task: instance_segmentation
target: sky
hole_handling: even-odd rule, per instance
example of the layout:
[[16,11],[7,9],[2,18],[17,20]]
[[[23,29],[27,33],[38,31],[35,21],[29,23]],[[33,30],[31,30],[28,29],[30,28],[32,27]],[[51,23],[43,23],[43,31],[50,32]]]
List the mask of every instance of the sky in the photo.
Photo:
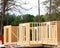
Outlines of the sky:
[[[21,10],[23,14],[27,14],[36,15],[34,16],[38,15],[38,0],[22,0],[23,2],[27,2],[29,4],[25,5],[22,5],[24,8],[29,9],[31,10],[25,11],[27,10],[22,10],[21,8]],[[47,11],[45,7],[45,6],[41,3],[46,0],[40,0],[40,15],[42,15],[46,14],[46,10]],[[22,15],[19,13],[15,12],[17,16],[18,15]],[[30,9],[31,7],[32,9]],[[18,0],[18,1],[19,1],[20,0]]]
[[[29,5],[24,6],[27,8],[31,8],[32,6],[32,9],[28,11],[23,11],[24,14],[27,14],[38,15],[38,0],[26,0],[27,3],[28,1]],[[40,14],[43,15],[47,12],[45,12],[46,10],[45,6],[41,3],[46,0],[40,0]]]

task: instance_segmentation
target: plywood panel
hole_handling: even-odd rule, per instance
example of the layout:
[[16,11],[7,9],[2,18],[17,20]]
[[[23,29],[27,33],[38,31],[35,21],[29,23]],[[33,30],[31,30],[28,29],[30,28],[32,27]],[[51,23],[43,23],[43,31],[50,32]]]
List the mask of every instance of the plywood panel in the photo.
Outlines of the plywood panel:
[[6,30],[6,42],[10,41],[7,39],[9,39],[8,34],[9,29],[7,27]]
[[[16,40],[15,36],[17,37],[17,30],[18,30],[17,26],[5,26],[4,29],[4,42],[5,46],[7,44],[12,44],[13,42],[17,42],[17,39]],[[12,33],[12,32],[16,34],[14,35]]]
[[58,21],[57,24],[57,42],[59,46],[60,44],[60,21]]
[[12,28],[11,33],[11,42],[18,42],[18,27],[12,27],[11,30]]

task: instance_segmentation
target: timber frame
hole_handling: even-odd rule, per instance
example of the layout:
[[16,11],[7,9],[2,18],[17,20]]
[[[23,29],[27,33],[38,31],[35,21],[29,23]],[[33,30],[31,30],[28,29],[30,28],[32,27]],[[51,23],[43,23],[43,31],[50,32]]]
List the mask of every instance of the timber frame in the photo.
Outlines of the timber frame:
[[[4,44],[6,45],[11,44],[15,44],[21,46],[26,46],[33,47],[37,47],[45,45],[51,45],[55,46],[60,45],[60,21],[53,21],[49,22],[40,22],[42,23],[37,22],[23,23],[19,24],[19,26],[5,26],[4,29]],[[8,34],[8,35],[7,36],[7,34]]]

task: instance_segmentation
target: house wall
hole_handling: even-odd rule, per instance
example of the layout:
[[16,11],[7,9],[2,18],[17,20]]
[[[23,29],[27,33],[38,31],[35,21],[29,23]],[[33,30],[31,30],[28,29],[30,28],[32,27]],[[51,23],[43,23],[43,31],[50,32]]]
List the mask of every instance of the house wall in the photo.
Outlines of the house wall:
[[50,33],[49,35],[50,31],[49,29],[50,25],[50,22],[44,22],[46,23],[41,23],[41,38],[42,44],[48,44],[48,41],[50,37]]
[[55,21],[51,22],[50,23],[50,39],[48,40],[48,44],[51,45],[57,45],[57,22]]
[[[57,45],[57,21],[52,21],[54,22],[45,22],[41,23],[40,30],[39,32],[41,33],[38,33],[38,27],[39,26],[35,27],[31,27],[32,33],[32,41],[30,41],[30,44],[40,44],[53,45]],[[36,37],[37,40],[35,42],[35,28],[36,28],[37,32],[36,34],[37,38]],[[41,40],[39,42],[38,38],[38,34],[41,34],[39,36]]]
[[[29,46],[30,36],[30,32],[29,34],[30,30],[30,24],[29,23],[25,23],[23,24],[19,24],[19,45],[23,46],[27,46],[25,45]],[[25,29],[24,30],[24,28],[25,28]],[[26,32],[25,33],[25,31],[26,31]]]
[[[8,44],[10,42],[9,39],[10,41],[10,37],[9,32],[11,34],[9,31],[11,30],[10,26],[8,27],[9,26],[5,26],[4,29],[4,44]],[[7,35],[7,31],[8,29],[8,33]],[[8,38],[7,37],[8,35]],[[8,43],[7,41],[8,40]]]
[[18,32],[17,34],[18,27],[16,26],[5,26],[4,29],[4,44],[6,45],[11,44],[18,41],[18,38],[17,40],[18,36]]
[[[23,24],[19,24],[19,28],[17,26],[6,26],[4,27],[4,43],[6,44],[7,43],[8,44],[9,43],[10,44],[10,43],[14,43],[17,42],[18,45],[20,45],[20,46],[41,46],[41,45],[57,45],[60,44],[60,21],[44,22],[43,23],[32,23],[32,26],[30,26],[30,23],[23,23]],[[30,36],[30,30],[32,30],[32,40],[30,40],[30,38],[31,36]],[[8,40],[8,42],[6,42]],[[6,39],[8,39],[6,40]],[[8,30],[8,31],[7,30]],[[7,33],[8,32],[8,33]],[[8,35],[7,34],[8,34]],[[7,36],[8,36],[8,37]]]

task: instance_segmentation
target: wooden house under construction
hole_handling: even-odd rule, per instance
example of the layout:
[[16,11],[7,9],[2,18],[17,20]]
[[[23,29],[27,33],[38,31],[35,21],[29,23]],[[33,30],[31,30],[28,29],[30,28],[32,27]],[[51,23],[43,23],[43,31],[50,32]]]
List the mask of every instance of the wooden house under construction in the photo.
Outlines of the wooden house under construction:
[[37,47],[45,45],[55,45],[53,46],[57,45],[55,46],[60,45],[60,21],[52,21],[50,22],[40,22],[42,23],[37,22],[27,23],[22,23],[18,25],[20,26],[5,26],[4,29],[4,44],[7,45],[14,45],[21,46],[24,47],[22,46],[26,47],[24,46],[31,47]]

